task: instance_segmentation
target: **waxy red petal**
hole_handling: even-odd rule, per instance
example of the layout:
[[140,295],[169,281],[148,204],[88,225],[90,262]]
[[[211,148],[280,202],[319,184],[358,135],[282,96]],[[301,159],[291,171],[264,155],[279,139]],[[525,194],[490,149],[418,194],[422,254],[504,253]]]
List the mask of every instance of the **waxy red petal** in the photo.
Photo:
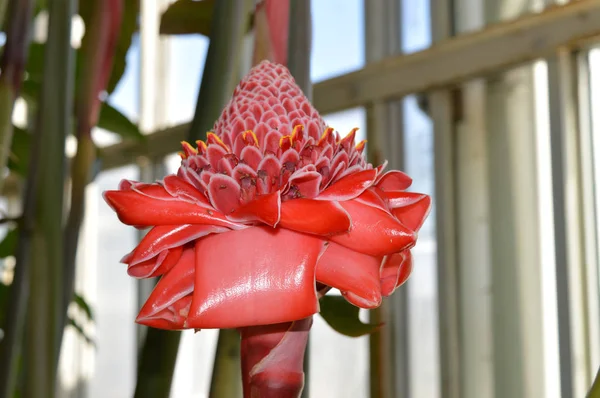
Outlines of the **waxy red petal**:
[[[229,220],[221,213],[215,210],[207,209],[191,203],[174,198],[169,195],[172,200],[166,200],[160,199],[129,190],[131,191],[108,191],[104,192],[104,199],[118,215],[120,221],[127,225],[144,226],[190,224],[202,224],[213,225],[237,229],[241,228],[242,226]],[[162,187],[158,187],[162,190],[166,193]]]
[[344,246],[362,253],[378,257],[401,251],[415,242],[416,236],[414,232],[399,222],[392,216],[386,212],[370,206],[361,203],[355,200],[340,202],[340,204],[349,214],[352,220],[352,228],[349,232],[332,236],[330,240]]
[[352,221],[347,212],[336,202],[318,200],[301,198],[286,201],[281,204],[281,214],[279,226],[296,231],[325,236],[341,233],[349,231],[352,225]]
[[405,190],[409,188],[412,183],[412,179],[407,175],[400,171],[395,170],[391,170],[381,176],[377,183],[376,182],[377,187],[384,191],[396,191]]
[[274,227],[278,224],[280,216],[280,209],[281,203],[280,190],[269,194],[258,196],[250,202],[241,206],[235,211],[228,216],[231,220],[244,223],[257,221],[268,225]]
[[151,259],[166,250],[183,245],[194,240],[212,233],[222,233],[228,231],[226,228],[209,225],[199,225],[183,224],[185,225],[165,226],[157,226],[151,229],[143,238],[130,257],[128,263],[132,266]]
[[339,289],[342,293],[347,292],[352,293],[347,297],[352,304],[364,308],[377,308],[381,303],[381,293],[380,274],[381,258],[375,257],[360,253],[342,246],[335,243],[330,243],[321,257],[317,265],[316,277],[317,281],[324,284]]
[[389,212],[389,210],[387,202],[382,194],[384,194],[384,192],[375,187],[371,187],[363,192],[362,194],[355,199],[357,202],[379,209],[384,211]]
[[[423,194],[409,194],[408,196],[410,203],[408,200],[398,207],[392,209],[392,214],[403,224],[414,231],[418,231],[424,222],[431,208],[431,197]],[[392,203],[397,204],[403,200],[399,199],[396,201],[390,201],[390,207],[392,207]]]
[[378,190],[380,195],[386,202],[391,209],[413,205],[415,203],[423,199],[426,195],[421,193],[417,193],[404,191],[384,191]]
[[[157,256],[135,264],[129,265],[127,271],[128,275],[138,278],[147,278],[159,276],[169,271],[180,259],[183,249],[181,246],[177,246],[164,250]],[[133,257],[133,252],[122,261],[125,263],[130,264]]]
[[[189,297],[194,289],[195,257],[194,248],[190,247],[185,249],[176,265],[160,279],[142,308],[139,313],[136,322],[144,325],[169,329],[182,329],[184,326],[184,322],[188,315],[190,301]],[[180,301],[185,298],[185,303]]]
[[279,228],[275,229],[267,227],[252,227],[242,230],[208,236],[196,242],[196,276],[192,303],[186,327],[191,328],[232,328],[286,322],[310,316],[318,311],[318,302],[315,289],[315,269],[317,260],[323,248],[323,241],[318,238]]
[[166,176],[163,181],[163,185],[166,191],[172,196],[186,200],[204,207],[209,207],[210,205],[206,197],[195,187],[180,177],[173,175]]
[[192,295],[190,294],[176,301],[167,307],[145,318],[136,317],[136,323],[150,327],[168,330],[182,330],[186,329],[185,324],[191,303],[192,299]]
[[353,199],[360,195],[373,184],[377,176],[377,171],[374,169],[357,172],[347,176],[337,181],[322,192],[317,198],[320,200],[327,200],[344,201]]
[[293,174],[289,181],[290,189],[294,191],[289,193],[296,195],[296,198],[300,197],[307,198],[315,198],[319,193],[319,187],[321,183],[322,175],[315,171],[301,171]]
[[382,263],[380,272],[381,284],[381,291],[384,296],[390,296],[396,288],[403,284],[408,278],[412,270],[412,256],[410,250],[405,250],[399,253],[395,253],[385,257]]

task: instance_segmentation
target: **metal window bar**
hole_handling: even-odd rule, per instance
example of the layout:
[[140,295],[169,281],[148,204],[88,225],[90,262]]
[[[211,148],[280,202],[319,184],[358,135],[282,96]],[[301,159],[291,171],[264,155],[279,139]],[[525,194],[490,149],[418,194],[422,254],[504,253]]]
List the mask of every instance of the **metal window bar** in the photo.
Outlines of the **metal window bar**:
[[587,311],[590,305],[597,308],[597,301],[588,295],[588,288],[598,291],[592,284],[586,283],[586,275],[591,269],[584,264],[588,253],[586,244],[594,244],[590,238],[585,239],[587,225],[583,207],[590,198],[584,196],[584,184],[589,183],[583,179],[583,167],[590,167],[582,163],[589,148],[584,148],[580,141],[586,138],[580,104],[587,101],[578,93],[581,67],[577,64],[582,61],[578,55],[567,50],[562,50],[548,61],[550,116],[554,207],[557,287],[558,303],[561,389],[561,396],[566,398],[584,396],[593,379],[596,369],[592,367],[590,344],[597,344],[597,336],[591,336],[590,315],[597,320],[597,315]]
[[[457,295],[459,319],[455,321],[458,326],[460,369],[460,398],[493,397],[493,370],[491,273],[488,168],[489,154],[487,149],[486,108],[487,87],[485,79],[475,79],[460,85],[454,96],[454,128],[453,132],[455,185],[454,190],[455,198],[456,250]],[[454,3],[454,34],[459,35],[484,27],[486,23],[484,16],[484,2],[477,0],[460,0]]]
[[600,243],[599,226],[596,221],[600,209],[595,207],[595,198],[600,195],[600,190],[594,183],[594,163],[598,163],[600,159],[594,159],[593,146],[592,107],[589,52],[579,52],[576,56],[578,83],[579,127],[579,154],[581,174],[583,229],[585,252],[584,269],[584,280],[586,284],[586,308],[588,320],[588,371],[593,372],[588,375],[589,381],[593,380],[596,370],[600,365],[600,292],[599,279],[600,257]]
[[[429,114],[433,122],[434,135],[436,216],[438,293],[441,394],[443,398],[459,398],[461,394],[460,379],[461,369],[459,331],[458,280],[456,249],[456,206],[455,201],[456,195],[454,191],[456,185],[454,131],[454,103],[451,90],[444,88],[430,92],[427,99]],[[434,45],[450,38],[454,32],[454,20],[451,0],[431,0],[431,16],[432,36]]]

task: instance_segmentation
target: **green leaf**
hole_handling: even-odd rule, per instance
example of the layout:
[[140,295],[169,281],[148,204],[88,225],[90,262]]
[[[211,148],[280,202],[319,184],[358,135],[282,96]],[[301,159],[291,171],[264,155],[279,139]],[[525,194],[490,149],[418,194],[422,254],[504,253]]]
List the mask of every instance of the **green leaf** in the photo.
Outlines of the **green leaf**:
[[75,293],[73,298],[73,302],[84,312],[89,320],[93,320],[94,318],[93,313],[91,308],[84,298],[80,295],[76,293]]
[[30,80],[41,81],[43,77],[44,57],[44,51],[45,45],[42,43],[36,43],[34,42],[30,44],[29,53],[25,70],[27,74],[27,79]]
[[35,2],[34,15],[37,16],[42,10],[46,10],[47,8],[47,0],[38,0]]
[[[209,37],[213,18],[213,12],[215,0],[178,0],[169,6],[169,7],[163,14],[161,18],[160,30],[160,34],[167,35],[176,35],[199,34]],[[247,20],[247,26],[246,33],[252,29],[253,25],[253,13],[250,13]]]
[[31,134],[25,130],[19,128],[13,125],[13,137],[11,145],[11,152],[9,157],[8,166],[10,170],[22,176],[26,176],[28,169],[31,144]]
[[39,80],[26,79],[28,80],[23,81],[21,87],[20,94],[23,98],[29,102],[36,103],[39,99],[39,92],[41,85]]
[[1,283],[0,284],[0,326],[4,325],[5,323],[5,319],[7,311],[7,306],[9,298],[9,291],[10,287]]
[[205,0],[201,1],[185,0],[179,0],[169,6],[162,16],[160,26],[160,34],[166,34],[170,35],[177,34],[201,34],[207,36],[210,34],[210,30],[212,19],[215,0]]
[[[105,101],[101,106],[99,118],[97,126],[104,129],[119,135],[124,139],[129,139],[142,140],[146,138],[139,130],[136,124],[130,120],[118,110],[110,105]],[[39,92],[41,85],[38,81],[30,80],[25,80],[22,85],[21,94],[26,100],[36,103],[39,97]],[[30,140],[29,134],[25,133],[28,139]],[[15,130],[15,135],[15,139],[20,139],[16,137],[17,133]],[[27,166],[28,158],[27,156],[25,166]],[[26,139],[22,135],[21,139]]]
[[14,228],[10,230],[5,236],[0,243],[0,260],[10,256],[14,255],[18,239],[18,228]]
[[101,107],[99,118],[97,126],[104,129],[115,133],[119,135],[124,139],[129,139],[142,140],[146,138],[139,130],[137,126],[115,108],[105,102],[104,102]]
[[68,318],[68,325],[74,328],[83,339],[89,344],[93,346],[97,346],[96,345],[94,341],[83,329],[84,328],[72,318]]
[[589,398],[600,398],[600,368],[596,375],[595,379],[591,388],[586,397]]
[[369,324],[363,323],[359,318],[359,308],[346,301],[342,296],[326,295],[320,299],[320,313],[323,318],[333,329],[342,334],[351,337],[358,337],[375,332],[379,329],[381,325]]

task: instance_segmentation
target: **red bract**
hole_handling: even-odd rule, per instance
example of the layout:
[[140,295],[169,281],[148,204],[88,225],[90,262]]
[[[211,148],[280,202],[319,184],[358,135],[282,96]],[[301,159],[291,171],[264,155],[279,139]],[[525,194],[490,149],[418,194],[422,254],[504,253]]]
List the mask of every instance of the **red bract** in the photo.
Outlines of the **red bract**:
[[349,302],[363,308],[374,308],[408,278],[411,267],[410,248],[415,244],[417,233],[430,208],[430,196],[405,191],[411,184],[411,178],[399,171],[383,172],[384,165],[375,168],[364,160],[365,141],[355,145],[355,129],[343,138],[326,124],[301,92],[284,66],[264,61],[254,68],[240,84],[205,142],[198,141],[195,147],[183,142],[182,163],[178,173],[153,184],[123,181],[118,190],[105,192],[105,198],[124,223],[141,228],[152,227],[135,249],[123,259],[130,275],[140,278],[163,276],[136,318],[139,323],[165,329],[238,328],[298,321],[319,311],[317,289],[338,288]]

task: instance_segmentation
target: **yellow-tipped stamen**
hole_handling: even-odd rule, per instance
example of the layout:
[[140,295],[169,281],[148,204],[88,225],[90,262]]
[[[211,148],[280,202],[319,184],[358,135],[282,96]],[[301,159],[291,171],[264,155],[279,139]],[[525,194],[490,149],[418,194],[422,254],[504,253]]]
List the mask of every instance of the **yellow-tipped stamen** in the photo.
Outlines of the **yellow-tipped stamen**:
[[361,140],[355,147],[355,148],[358,152],[362,152],[363,151],[365,146],[367,142],[367,140]]
[[353,141],[357,131],[358,131],[358,128],[353,128],[347,135],[336,142],[336,144],[340,144],[341,142],[352,141]]
[[302,125],[296,125],[293,129],[290,140],[291,142],[295,142],[298,138],[297,138],[304,130],[304,126]]
[[252,130],[248,130],[244,132],[243,131],[242,139],[247,142],[247,137],[249,134],[254,142],[255,146],[259,147],[259,143],[257,138],[255,134]]
[[196,149],[186,141],[181,141],[181,144],[184,154],[185,152],[186,158],[190,156],[196,155],[198,153]]
[[218,144],[220,146],[228,152],[231,152],[230,148],[222,141],[220,137],[212,132],[208,132],[207,135],[207,143],[211,144],[212,143]]
[[282,147],[286,144],[286,140],[288,142],[290,146],[292,145],[292,141],[291,136],[287,135],[286,136],[282,136],[279,141],[279,144],[280,148],[284,148]]
[[320,138],[317,145],[321,145],[321,143],[325,142],[328,138],[333,132],[333,128],[331,127],[327,127]]
[[198,140],[195,142],[199,152],[205,152],[207,148],[207,144],[203,141],[202,140]]

